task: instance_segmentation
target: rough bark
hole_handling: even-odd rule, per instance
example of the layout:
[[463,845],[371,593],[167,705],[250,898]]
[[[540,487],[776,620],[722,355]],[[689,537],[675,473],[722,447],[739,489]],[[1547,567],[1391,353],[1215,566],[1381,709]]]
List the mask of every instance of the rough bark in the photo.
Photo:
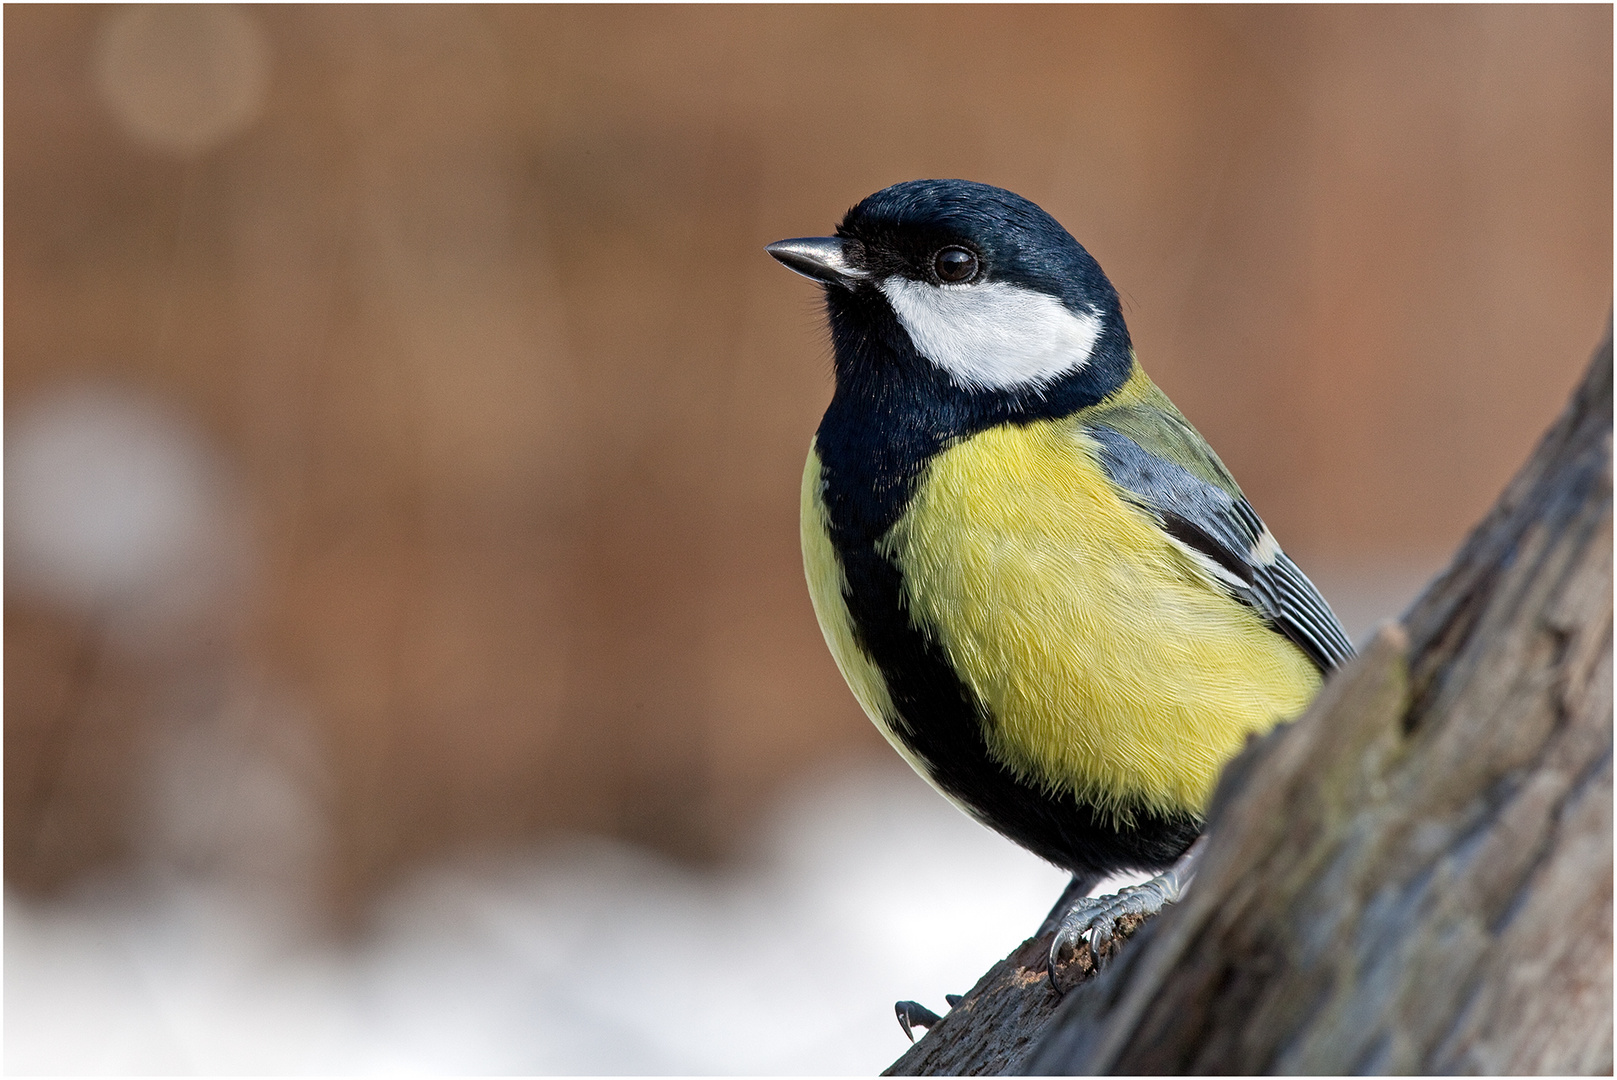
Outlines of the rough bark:
[[[1050,920],[1006,958],[993,966],[950,1012],[882,1075],[904,1076],[937,1075],[996,1075],[1019,1071],[1036,1047],[1036,1040],[1063,1000],[1050,987],[1047,966],[1056,928]],[[1088,943],[1083,944],[1057,973],[1063,987],[1078,985],[1093,977],[1097,966]],[[1117,956],[1145,919],[1131,915],[1119,920],[1116,936],[1101,949],[1101,966]]]
[[1141,927],[1116,959],[1057,1003],[1037,963],[1049,941],[1024,943],[892,1067],[894,1073],[1611,1073],[1613,1064],[1612,813],[1612,347],[1610,329],[1565,412],[1444,572],[1401,621],[1383,629],[1361,656],[1332,679],[1306,715],[1247,748],[1226,772],[1209,816],[1210,841],[1196,881],[1183,901]]

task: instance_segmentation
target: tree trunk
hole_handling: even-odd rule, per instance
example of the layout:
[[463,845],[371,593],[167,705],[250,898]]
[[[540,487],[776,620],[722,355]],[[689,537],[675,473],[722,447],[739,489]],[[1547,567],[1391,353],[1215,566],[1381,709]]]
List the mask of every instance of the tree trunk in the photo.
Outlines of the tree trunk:
[[1227,770],[1209,813],[1209,848],[1184,900],[1141,927],[1113,962],[1057,1003],[1040,966],[1049,935],[1024,943],[891,1068],[894,1074],[971,1073],[1611,1073],[1613,1065],[1612,610],[1612,346],[1610,328],[1567,410],[1456,557],[1400,623],[1383,628],[1359,658],[1332,678],[1306,715],[1249,746]]

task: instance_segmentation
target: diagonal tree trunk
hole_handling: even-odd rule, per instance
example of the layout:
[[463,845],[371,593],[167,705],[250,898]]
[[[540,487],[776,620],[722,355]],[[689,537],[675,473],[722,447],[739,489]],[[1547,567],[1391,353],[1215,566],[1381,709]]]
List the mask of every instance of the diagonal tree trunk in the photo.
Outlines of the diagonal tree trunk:
[[[1185,900],[1141,927],[1111,963],[1057,1003],[1040,966],[1049,935],[1024,943],[891,1068],[895,1074],[1368,1072],[1611,1073],[1613,1065],[1612,344],[1611,327],[1566,411],[1455,558],[1401,622],[1384,628],[1359,659],[1337,675],[1303,717],[1250,746],[1227,770],[1210,813],[1211,842]],[[1083,949],[1068,983],[1094,966]]]

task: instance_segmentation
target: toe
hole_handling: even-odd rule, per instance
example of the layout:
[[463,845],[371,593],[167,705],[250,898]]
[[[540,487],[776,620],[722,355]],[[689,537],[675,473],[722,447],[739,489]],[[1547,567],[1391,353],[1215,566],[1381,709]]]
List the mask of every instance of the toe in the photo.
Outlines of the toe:
[[895,1003],[895,1010],[900,1026],[912,1043],[915,1038],[912,1027],[929,1028],[939,1022],[941,1017],[916,1001],[902,1000]]

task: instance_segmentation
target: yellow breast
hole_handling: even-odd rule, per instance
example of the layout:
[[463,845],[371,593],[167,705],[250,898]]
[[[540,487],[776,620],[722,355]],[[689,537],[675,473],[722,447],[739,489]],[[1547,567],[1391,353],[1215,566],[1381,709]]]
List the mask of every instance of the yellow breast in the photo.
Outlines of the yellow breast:
[[[1138,509],[1120,500],[1095,461],[1093,441],[1071,420],[992,428],[934,457],[903,517],[882,542],[882,550],[902,568],[911,622],[935,638],[989,713],[985,734],[991,754],[1028,782],[1048,790],[1064,788],[1127,821],[1131,804],[1167,811],[1204,810],[1219,770],[1246,738],[1302,711],[1321,682],[1307,657],[1245,606],[1227,596]],[[879,674],[833,643],[845,676],[873,719],[892,708]],[[836,562],[827,538],[818,559]]]

